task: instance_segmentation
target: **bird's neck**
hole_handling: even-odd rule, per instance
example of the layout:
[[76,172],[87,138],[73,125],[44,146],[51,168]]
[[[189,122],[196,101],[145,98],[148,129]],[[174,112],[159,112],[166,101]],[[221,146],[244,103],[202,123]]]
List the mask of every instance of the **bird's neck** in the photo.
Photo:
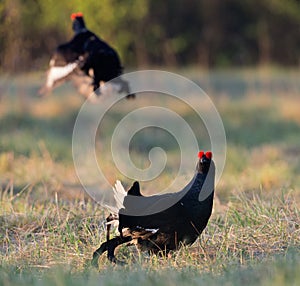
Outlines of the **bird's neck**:
[[209,197],[213,196],[214,189],[215,185],[215,171],[214,167],[213,167],[209,169],[208,173],[198,173],[197,178],[197,179],[199,186],[199,195],[198,199],[200,202],[204,201]]
[[79,28],[74,31],[75,33],[75,35],[77,35],[81,33],[87,32],[87,29],[84,27],[80,28]]
[[204,181],[205,181],[207,174],[205,174],[201,172],[197,172],[194,177],[193,180],[193,184],[191,189],[193,189],[199,193],[200,192]]

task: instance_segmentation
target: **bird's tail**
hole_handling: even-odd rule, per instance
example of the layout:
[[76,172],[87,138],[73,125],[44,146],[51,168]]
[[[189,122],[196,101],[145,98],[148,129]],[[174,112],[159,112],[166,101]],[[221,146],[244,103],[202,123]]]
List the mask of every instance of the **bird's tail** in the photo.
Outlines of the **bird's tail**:
[[116,204],[116,205],[118,209],[119,210],[124,207],[124,199],[127,194],[123,186],[119,180],[117,180],[115,184],[115,187],[113,187],[114,192],[114,196]]
[[124,199],[127,194],[122,184],[118,179],[113,187],[114,197],[114,204],[112,205],[105,205],[106,208],[113,213],[118,214],[120,209],[122,209],[124,206]]

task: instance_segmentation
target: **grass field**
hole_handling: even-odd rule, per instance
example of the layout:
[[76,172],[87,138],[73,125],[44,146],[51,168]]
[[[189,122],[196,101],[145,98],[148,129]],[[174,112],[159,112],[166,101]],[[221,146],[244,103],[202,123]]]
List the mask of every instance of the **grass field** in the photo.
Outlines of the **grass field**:
[[[299,109],[300,97],[299,72],[274,70],[241,71],[202,73],[192,70],[181,70],[182,74],[197,82],[210,96],[222,117],[227,137],[227,156],[225,169],[216,190],[214,211],[208,227],[197,242],[192,247],[184,247],[170,257],[149,256],[134,249],[120,248],[118,255],[128,263],[123,267],[110,265],[104,257],[98,272],[90,267],[89,261],[93,252],[105,238],[104,218],[107,213],[86,194],[78,181],[72,161],[72,131],[77,114],[84,101],[70,85],[61,86],[51,97],[40,99],[35,94],[42,80],[39,75],[0,78],[0,285],[160,285],[242,285],[300,285],[300,188],[300,114]],[[113,124],[129,110],[155,102],[173,108],[192,124],[199,125],[190,109],[160,97],[148,99],[139,95],[136,100],[116,107],[104,125],[104,138],[109,138]],[[165,146],[169,140],[159,134],[152,134],[136,138],[133,143],[136,151],[133,155],[134,161],[142,166],[147,165],[146,152],[158,142]],[[177,169],[171,163],[156,183],[145,185],[145,193],[158,184],[165,184],[171,179]],[[106,168],[109,180],[113,183],[119,175],[108,161]],[[171,144],[170,150],[171,162],[176,162],[176,147]],[[204,149],[208,148],[208,140],[198,138]],[[121,176],[127,186],[132,183]],[[104,139],[102,148],[108,144]]]

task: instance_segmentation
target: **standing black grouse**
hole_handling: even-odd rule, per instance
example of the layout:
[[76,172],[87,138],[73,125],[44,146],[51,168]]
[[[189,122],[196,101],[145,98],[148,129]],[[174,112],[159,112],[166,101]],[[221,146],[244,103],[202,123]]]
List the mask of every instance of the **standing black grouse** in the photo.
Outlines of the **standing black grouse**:
[[[56,50],[50,61],[50,68],[48,72],[47,79],[45,86],[40,89],[40,94],[44,94],[50,91],[54,87],[63,81],[71,79],[77,85],[79,92],[84,93],[82,86],[79,86],[78,82],[82,84],[87,81],[97,95],[101,94],[100,86],[100,82],[107,82],[113,80],[113,83],[118,86],[118,92],[124,92],[128,94],[128,98],[135,96],[130,93],[128,82],[122,79],[121,77],[123,70],[119,57],[116,51],[92,32],[87,29],[83,18],[83,14],[79,12],[71,14],[72,24],[72,28],[75,34],[73,38],[69,42],[59,45]],[[81,81],[77,80],[81,75]],[[86,77],[91,78],[90,82]]]
[[[97,266],[99,256],[106,251],[108,259],[113,262],[118,262],[115,257],[114,252],[117,246],[124,243],[136,244],[142,250],[147,250],[152,253],[157,253],[161,251],[167,252],[178,249],[182,244],[189,245],[195,242],[207,225],[212,212],[214,192],[215,170],[215,166],[212,157],[212,153],[200,151],[198,155],[199,159],[196,169],[196,173],[190,183],[180,192],[168,194],[144,197],[140,191],[139,183],[136,181],[127,193],[118,180],[115,186],[114,191],[118,212],[109,215],[107,219],[107,240],[94,252],[93,257],[92,264]],[[111,224],[117,221],[119,223],[118,228],[120,235],[111,239],[109,236],[109,231]],[[159,205],[163,206],[166,205],[171,206],[158,212],[153,212]],[[142,214],[138,216],[138,212]]]

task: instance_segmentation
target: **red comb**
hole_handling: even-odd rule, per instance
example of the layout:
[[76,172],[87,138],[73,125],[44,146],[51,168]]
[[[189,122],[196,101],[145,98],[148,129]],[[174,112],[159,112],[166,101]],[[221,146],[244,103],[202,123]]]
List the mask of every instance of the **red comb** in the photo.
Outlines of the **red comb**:
[[74,20],[76,18],[77,14],[78,13],[72,13],[70,17],[71,17],[71,20]]
[[212,157],[212,152],[208,151],[209,152],[206,152],[205,156],[209,159],[213,158]]
[[78,17],[83,17],[83,13],[82,12],[78,12],[76,13],[72,13],[71,16],[71,20],[74,20]]
[[201,159],[204,154],[203,150],[202,152],[201,150],[198,154],[198,158]]

